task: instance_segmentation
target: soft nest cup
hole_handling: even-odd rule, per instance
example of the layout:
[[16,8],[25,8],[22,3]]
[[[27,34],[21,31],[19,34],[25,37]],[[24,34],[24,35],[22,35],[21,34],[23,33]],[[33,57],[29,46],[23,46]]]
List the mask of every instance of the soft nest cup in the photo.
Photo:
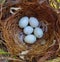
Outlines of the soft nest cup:
[[[3,26],[3,30],[2,28],[3,32],[3,36],[4,38],[9,52],[14,55],[17,55],[23,51],[29,50],[28,56],[29,54],[32,58],[32,56],[44,55],[41,53],[45,53],[49,46],[53,43],[54,37],[55,23],[56,19],[57,21],[56,14],[53,10],[52,10],[48,4],[44,2],[40,4],[41,3],[31,2],[28,4],[27,5],[28,2],[24,3],[15,4],[14,6],[19,7],[20,7],[22,8],[15,13],[17,14],[12,15],[5,20]],[[24,43],[22,39],[23,39],[24,36],[22,30],[18,25],[18,23],[21,17],[25,17],[23,16],[34,17],[35,17],[39,20],[41,27],[44,31],[44,35],[41,39],[37,39],[36,43],[32,44],[33,45],[26,44]],[[44,40],[45,40],[46,42],[46,44],[42,45],[39,43]]]

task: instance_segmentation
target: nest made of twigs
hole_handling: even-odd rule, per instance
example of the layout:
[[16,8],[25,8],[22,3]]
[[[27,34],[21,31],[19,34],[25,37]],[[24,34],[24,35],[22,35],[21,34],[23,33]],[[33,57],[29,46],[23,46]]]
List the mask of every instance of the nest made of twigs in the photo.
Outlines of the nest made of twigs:
[[[28,53],[25,55],[25,59],[30,60],[31,62],[32,58],[36,58],[45,56],[46,53],[48,55],[47,51],[48,53],[48,51],[52,51],[52,54],[50,55],[54,56],[56,55],[54,55],[56,51],[58,48],[58,43],[54,41],[57,39],[55,39],[56,37],[55,38],[56,23],[57,19],[57,15],[53,10],[48,4],[46,1],[40,1],[36,0],[35,2],[35,0],[31,2],[28,1],[24,2],[19,1],[21,2],[17,3],[11,4],[10,5],[4,8],[3,8],[1,21],[3,36],[6,43],[7,48],[10,53],[14,55],[18,55],[23,51],[27,51],[28,49]],[[36,17],[39,21],[43,30],[44,30],[44,34],[43,38],[37,40],[36,43],[35,43],[31,45],[25,44],[22,40],[23,40],[23,36],[24,36],[23,32],[21,28],[19,28],[18,23],[20,18],[24,16],[32,17],[30,16]],[[13,14],[10,13],[10,8],[13,7],[17,7],[21,8],[18,10]],[[43,41],[45,41],[47,42],[43,45],[42,45],[39,43]],[[53,48],[56,47],[55,49]],[[6,3],[5,5],[7,5]],[[22,36],[22,39],[21,38]]]

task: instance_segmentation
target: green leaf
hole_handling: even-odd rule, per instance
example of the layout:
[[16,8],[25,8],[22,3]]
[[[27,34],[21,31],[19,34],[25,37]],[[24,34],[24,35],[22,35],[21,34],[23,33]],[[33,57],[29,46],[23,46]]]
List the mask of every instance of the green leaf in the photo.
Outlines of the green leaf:
[[3,51],[5,50],[0,49],[0,54],[5,55],[5,54],[9,54],[10,53]]

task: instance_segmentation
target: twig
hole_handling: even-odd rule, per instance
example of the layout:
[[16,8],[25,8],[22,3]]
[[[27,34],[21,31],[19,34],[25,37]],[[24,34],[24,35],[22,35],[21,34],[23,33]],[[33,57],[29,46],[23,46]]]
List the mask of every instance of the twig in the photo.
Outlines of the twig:
[[9,60],[18,61],[22,61],[22,60],[9,57],[0,57],[0,60],[6,60],[4,59]]

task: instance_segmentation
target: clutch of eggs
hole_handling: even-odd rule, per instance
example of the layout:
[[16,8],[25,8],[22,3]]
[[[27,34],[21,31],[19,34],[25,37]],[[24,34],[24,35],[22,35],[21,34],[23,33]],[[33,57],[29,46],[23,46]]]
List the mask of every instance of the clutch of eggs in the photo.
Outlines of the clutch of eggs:
[[[43,33],[42,29],[38,27],[39,23],[37,18],[33,17],[28,18],[27,16],[23,17],[19,20],[19,27],[24,29],[23,30],[23,31],[26,36],[25,35],[24,42],[31,44],[35,43],[36,42],[36,38],[42,38],[43,37]],[[33,34],[32,35],[32,33],[33,33]]]

